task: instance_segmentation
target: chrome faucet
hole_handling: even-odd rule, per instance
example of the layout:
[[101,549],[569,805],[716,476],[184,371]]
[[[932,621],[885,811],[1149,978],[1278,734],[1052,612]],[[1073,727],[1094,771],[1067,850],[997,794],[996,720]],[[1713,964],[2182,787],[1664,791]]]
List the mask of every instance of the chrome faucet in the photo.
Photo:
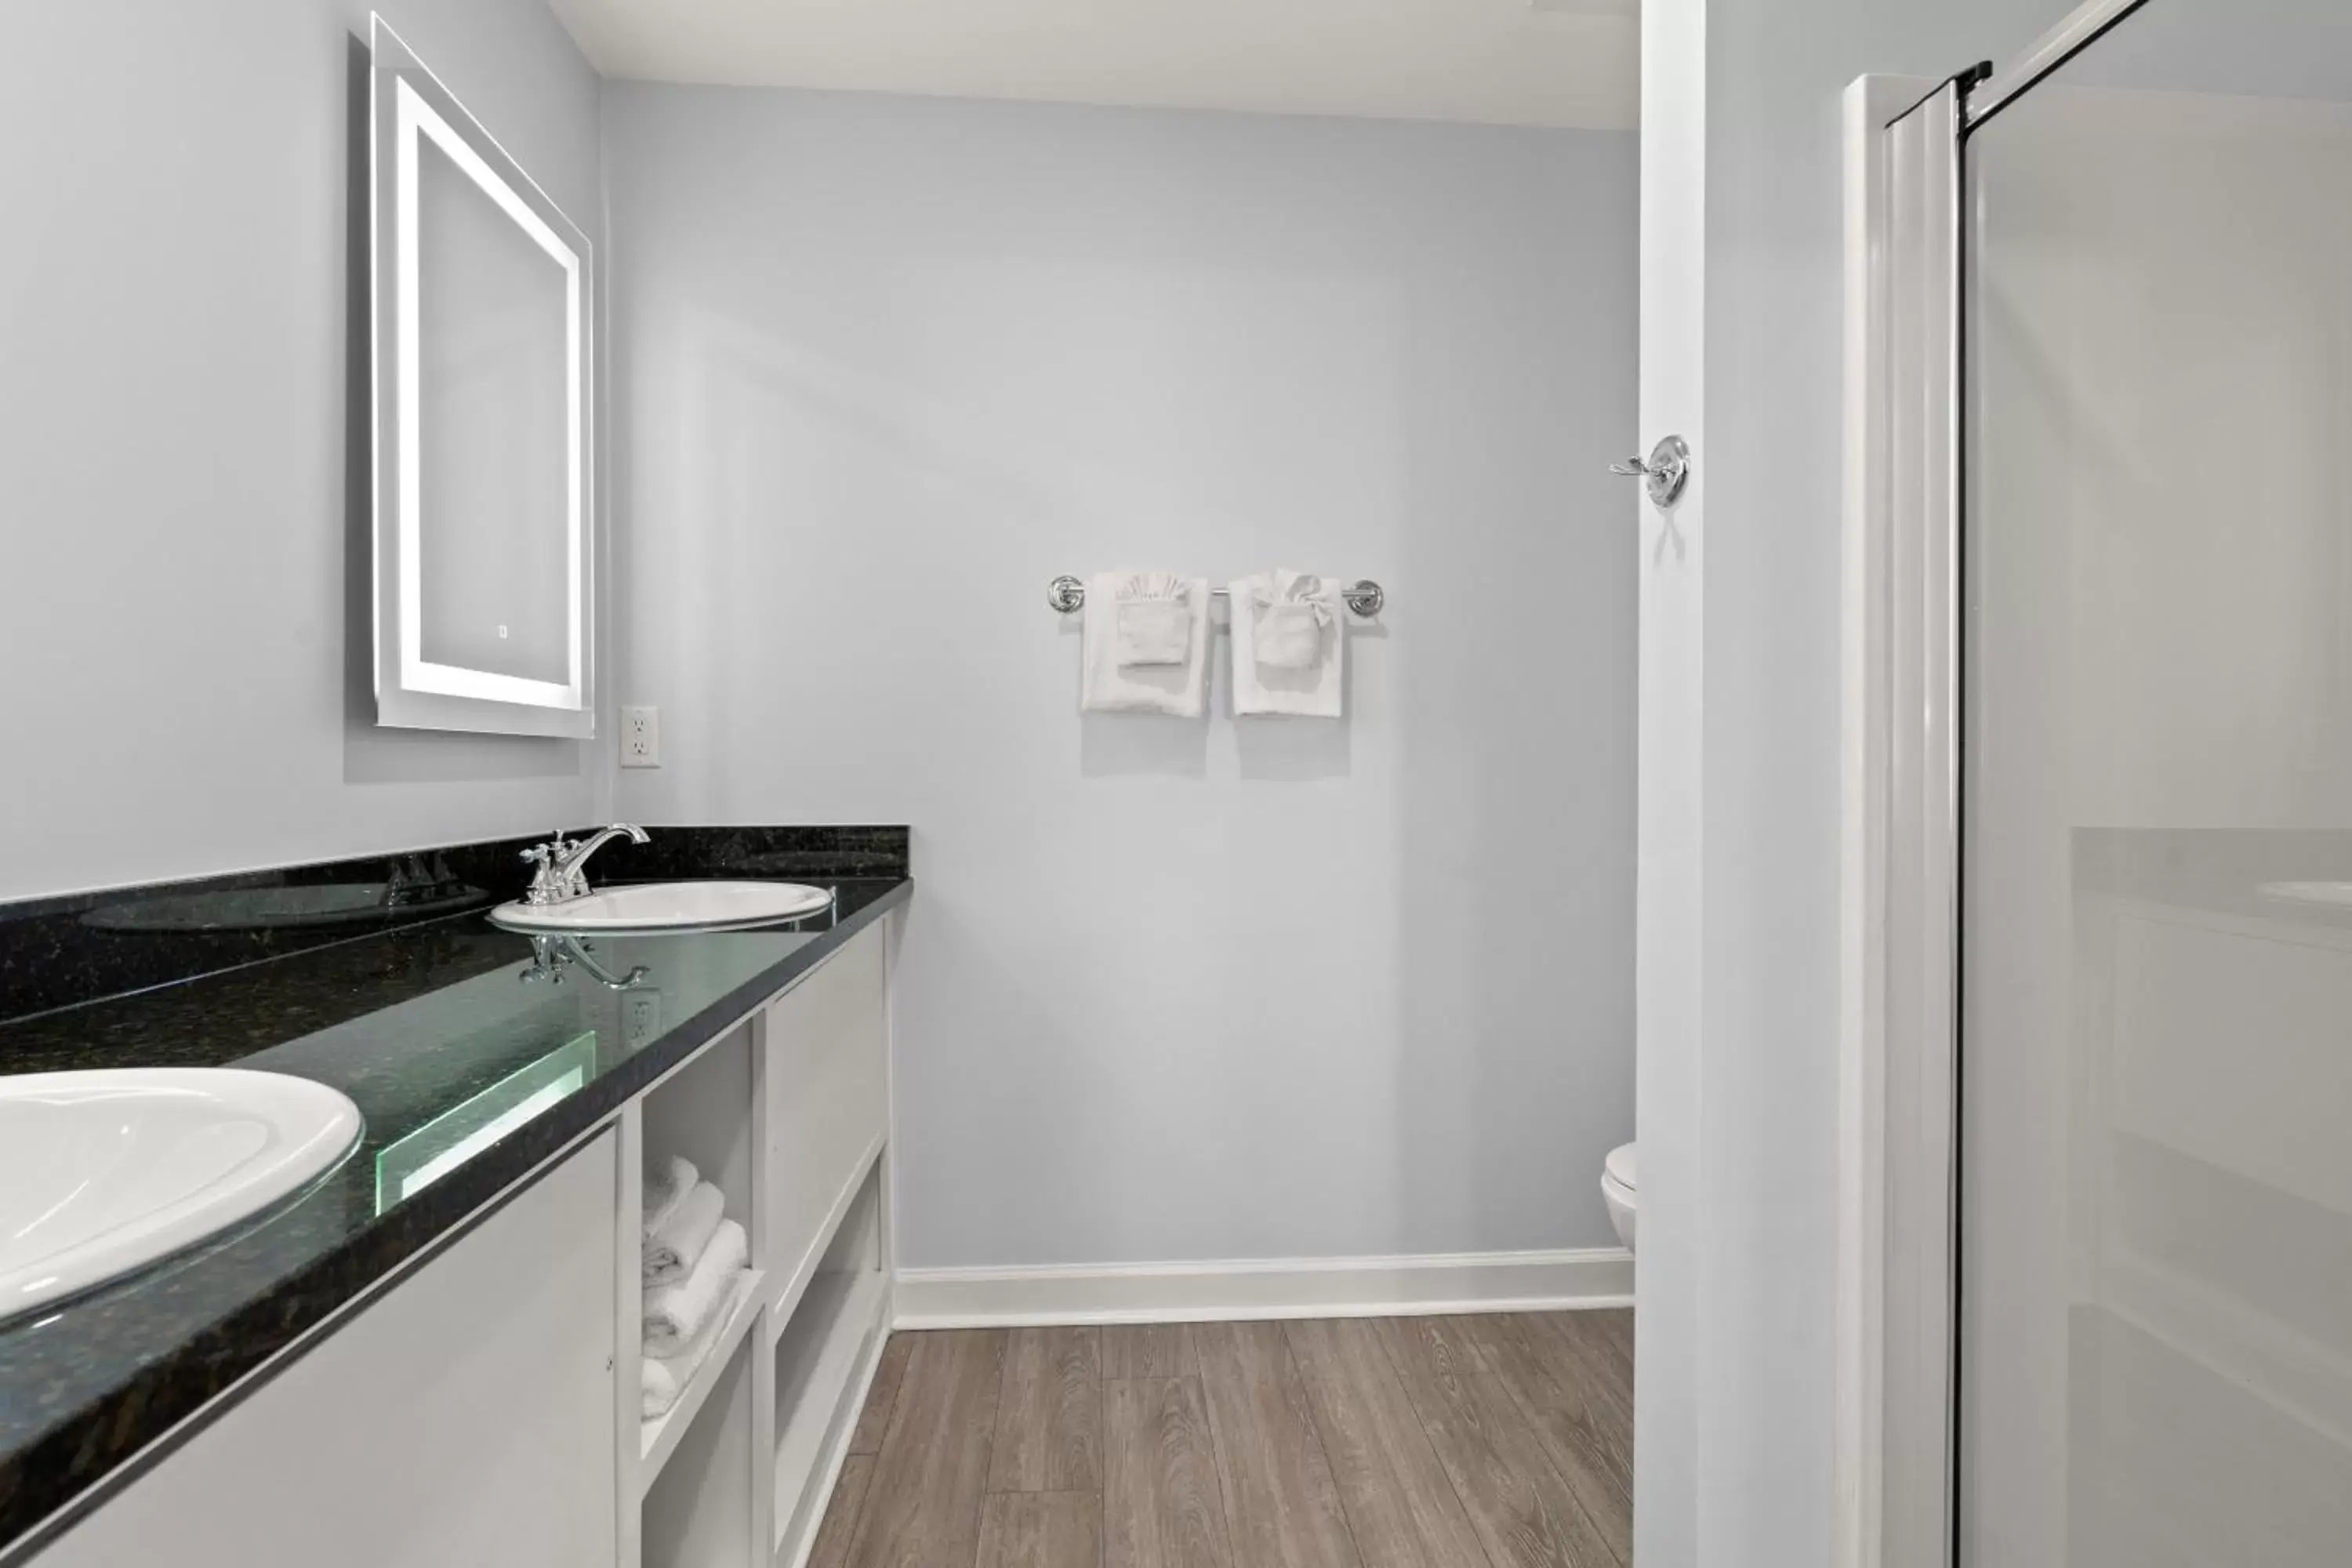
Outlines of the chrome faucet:
[[584,864],[594,852],[612,839],[625,836],[639,846],[648,841],[649,834],[636,826],[619,822],[601,830],[583,841],[566,840],[560,830],[550,843],[523,850],[521,858],[536,868],[523,900],[528,905],[542,908],[586,896],[590,890],[584,876]]

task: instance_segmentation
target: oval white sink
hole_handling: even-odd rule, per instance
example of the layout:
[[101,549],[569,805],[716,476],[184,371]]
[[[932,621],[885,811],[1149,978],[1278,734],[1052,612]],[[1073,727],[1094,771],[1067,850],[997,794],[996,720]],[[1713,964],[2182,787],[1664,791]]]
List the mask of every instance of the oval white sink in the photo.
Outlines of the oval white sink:
[[513,901],[491,910],[490,920],[505,928],[524,931],[614,933],[739,930],[803,917],[827,909],[834,896],[826,889],[793,883],[739,881],[691,881],[616,887],[555,905],[537,906]]
[[357,1142],[362,1120],[352,1100],[331,1088],[283,1074],[241,1069],[152,1068],[34,1074],[0,1078],[0,1321],[146,1265],[212,1236],[291,1194],[337,1163]]

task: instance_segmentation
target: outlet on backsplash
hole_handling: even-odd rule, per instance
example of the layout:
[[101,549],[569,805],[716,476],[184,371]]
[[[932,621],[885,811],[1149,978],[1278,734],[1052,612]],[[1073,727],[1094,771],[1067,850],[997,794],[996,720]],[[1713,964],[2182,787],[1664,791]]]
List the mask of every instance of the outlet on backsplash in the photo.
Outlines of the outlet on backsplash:
[[640,985],[623,993],[621,999],[625,1042],[631,1048],[641,1047],[661,1033],[661,993],[657,988]]
[[626,768],[655,768],[660,766],[659,709],[650,706],[625,706],[621,710],[621,745],[620,766]]

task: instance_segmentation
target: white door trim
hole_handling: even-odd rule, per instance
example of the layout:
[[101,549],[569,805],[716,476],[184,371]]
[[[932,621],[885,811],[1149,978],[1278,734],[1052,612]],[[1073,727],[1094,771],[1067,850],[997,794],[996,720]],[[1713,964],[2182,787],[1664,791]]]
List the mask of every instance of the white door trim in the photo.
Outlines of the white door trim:
[[1640,530],[1636,1019],[1640,1191],[1635,1413],[1640,1454],[1633,1479],[1634,1555],[1654,1568],[1675,1568],[1699,1562],[1704,1413],[1712,1403],[1702,1341],[1705,1250],[1702,1097],[1706,511],[1714,462],[1706,427],[1707,0],[1643,0],[1638,420],[1627,450],[1647,452],[1660,437],[1677,433],[1691,445],[1696,467],[1685,494],[1670,511],[1651,506],[1642,486],[1628,484],[1622,524]]
[[1843,807],[1839,1146],[1837,1188],[1834,1559],[1841,1568],[1926,1568],[1949,1560],[1958,853],[1958,646],[1959,416],[1959,93],[1921,79],[1876,76],[1859,79],[1845,94],[1846,465],[1843,601]]

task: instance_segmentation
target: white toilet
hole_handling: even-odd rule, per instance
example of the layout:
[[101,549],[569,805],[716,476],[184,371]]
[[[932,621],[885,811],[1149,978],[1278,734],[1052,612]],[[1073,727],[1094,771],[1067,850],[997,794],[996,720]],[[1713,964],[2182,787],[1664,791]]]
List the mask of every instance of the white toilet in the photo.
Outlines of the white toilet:
[[1635,1250],[1636,1203],[1635,1144],[1630,1142],[1614,1149],[1607,1155],[1600,1187],[1618,1235],[1629,1252]]

